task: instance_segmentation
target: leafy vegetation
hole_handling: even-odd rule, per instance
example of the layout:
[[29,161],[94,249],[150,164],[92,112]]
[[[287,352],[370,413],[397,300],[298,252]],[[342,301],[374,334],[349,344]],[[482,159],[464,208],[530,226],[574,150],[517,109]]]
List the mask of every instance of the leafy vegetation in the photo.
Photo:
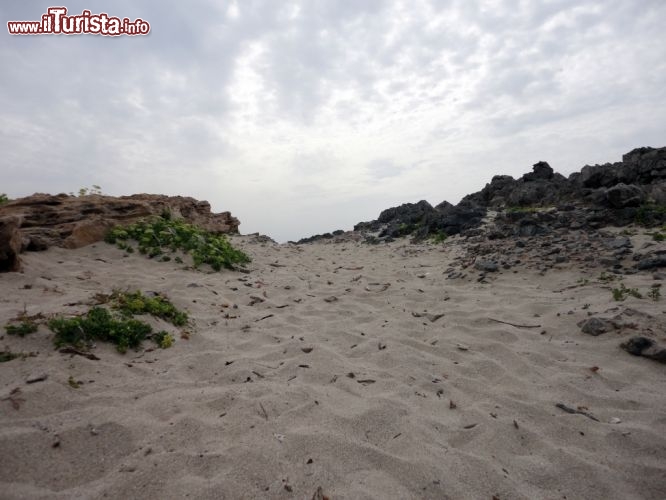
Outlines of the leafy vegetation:
[[0,351],[0,362],[7,362],[17,358],[18,357],[20,357],[20,354],[14,353],[8,350],[6,351]]
[[635,217],[635,222],[643,226],[648,226],[657,223],[663,223],[666,216],[666,205],[651,203],[647,203],[640,206],[637,210]]
[[419,226],[415,224],[409,224],[404,222],[399,225],[397,229],[398,233],[397,237],[405,236],[410,234],[417,230]]
[[0,205],[4,204],[10,201],[8,197],[5,193],[0,193]]
[[[78,196],[80,197],[90,195],[101,195],[103,194],[100,186],[98,185],[91,185],[93,186],[89,188],[85,187],[79,189],[78,192]],[[74,192],[68,193],[72,196],[74,196]]]
[[186,312],[178,310],[168,299],[160,295],[150,297],[143,295],[141,291],[129,292],[114,291],[110,298],[112,302],[112,307],[120,312],[125,317],[130,317],[140,314],[149,314],[160,318],[170,322],[176,326],[183,326],[187,324],[188,316]]
[[57,347],[71,345],[77,348],[88,348],[96,340],[110,342],[116,345],[118,351],[122,353],[126,352],[128,348],[138,348],[143,340],[152,332],[152,327],[146,323],[133,319],[115,319],[107,309],[100,307],[92,307],[86,315],[69,318],[58,317],[49,321],[48,326],[55,334],[54,342]]
[[[172,259],[166,252],[174,253],[180,250],[192,256],[194,268],[198,267],[202,264],[209,264],[214,270],[219,271],[224,267],[231,269],[236,264],[245,264],[251,260],[245,253],[233,247],[224,235],[214,234],[188,223],[181,219],[172,219],[170,214],[166,212],[160,216],[138,222],[126,227],[116,227],[109,232],[106,238],[107,243],[115,244],[120,248],[129,252],[134,251],[130,241],[137,241],[139,252],[151,258],[160,257],[162,261],[167,261]],[[174,257],[175,262],[182,261],[178,255]]]
[[446,232],[442,230],[438,230],[430,235],[430,238],[432,242],[436,244],[444,242],[448,237],[447,233]]
[[608,274],[604,272],[603,271],[599,277],[599,281],[607,283],[616,280],[616,275],[612,274]]
[[539,212],[546,211],[552,208],[552,206],[509,206],[504,208],[505,213],[534,213]]
[[163,330],[158,332],[153,335],[153,339],[160,348],[164,349],[168,348],[172,346],[174,341],[174,336]]
[[171,347],[176,339],[166,331],[153,332],[151,325],[134,318],[135,315],[146,314],[161,318],[177,326],[185,326],[188,321],[187,313],[179,310],[165,297],[158,295],[147,297],[139,291],[133,292],[114,291],[111,295],[98,297],[104,302],[109,302],[113,311],[97,306],[92,308],[84,315],[69,318],[57,317],[48,322],[48,326],[55,334],[54,342],[57,347],[71,345],[77,348],[89,348],[94,341],[103,341],[113,343],[121,353],[140,347],[142,341],[151,338],[161,348]]
[[653,285],[647,295],[650,298],[655,302],[659,300],[661,296],[659,286],[657,286]]
[[6,332],[10,335],[17,335],[23,337],[28,334],[36,332],[38,329],[38,325],[32,321],[28,320],[24,320],[17,324],[9,324],[5,325]]
[[632,296],[636,298],[642,298],[642,294],[635,288],[627,288],[624,283],[620,283],[620,288],[613,288],[612,291],[613,299],[617,301],[621,301],[625,300],[627,296]]
[[29,357],[34,357],[38,354],[34,352],[12,352],[6,347],[4,351],[0,351],[0,362],[7,362],[19,358],[23,360]]

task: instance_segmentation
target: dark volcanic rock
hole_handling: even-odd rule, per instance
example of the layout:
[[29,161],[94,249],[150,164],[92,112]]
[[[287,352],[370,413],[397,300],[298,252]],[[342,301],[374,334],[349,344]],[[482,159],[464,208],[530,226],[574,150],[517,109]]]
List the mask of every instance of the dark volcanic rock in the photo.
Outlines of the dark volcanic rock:
[[605,193],[606,199],[609,205],[613,208],[635,207],[640,205],[646,201],[646,196],[644,191],[640,188],[634,185],[628,185],[623,183],[619,183],[608,189]]
[[383,223],[393,223],[398,222],[408,224],[414,224],[420,222],[427,214],[431,214],[436,211],[427,201],[422,200],[415,204],[408,203],[382,211],[378,219],[378,222]]
[[485,272],[496,272],[500,269],[497,263],[489,261],[482,260],[480,261],[475,262],[474,267],[478,270]]
[[[411,234],[417,242],[434,234],[461,235],[469,238],[484,235],[495,240],[514,236],[531,237],[547,235],[561,229],[592,231],[608,226],[622,226],[636,222],[648,227],[666,224],[666,148],[637,148],[623,156],[621,162],[583,167],[580,172],[573,173],[567,178],[553,171],[548,163],[541,161],[533,165],[532,171],[517,179],[506,175],[496,175],[481,191],[465,196],[457,206],[444,201],[433,208],[427,201],[405,204],[382,211],[377,220],[357,224],[353,231],[377,233],[380,242]],[[481,228],[481,223],[489,210],[500,211],[493,226]]]
[[633,355],[646,357],[662,363],[666,363],[666,348],[657,344],[655,341],[646,337],[638,336],[632,338],[620,345],[626,351]]
[[582,332],[593,336],[597,336],[612,330],[615,328],[612,322],[608,320],[596,317],[593,317],[578,323],[581,328]]
[[663,267],[666,267],[666,253],[655,253],[648,256],[641,258],[636,266],[637,269],[642,270],[646,270]]

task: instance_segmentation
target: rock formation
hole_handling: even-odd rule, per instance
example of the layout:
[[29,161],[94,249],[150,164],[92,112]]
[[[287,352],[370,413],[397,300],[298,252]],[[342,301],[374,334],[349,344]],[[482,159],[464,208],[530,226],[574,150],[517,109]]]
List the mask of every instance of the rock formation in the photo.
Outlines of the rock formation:
[[621,226],[637,221],[649,227],[666,222],[666,148],[645,148],[635,149],[624,155],[621,162],[584,167],[567,178],[553,171],[548,163],[541,161],[535,164],[532,171],[517,179],[507,175],[496,176],[480,191],[466,196],[455,206],[445,201],[434,207],[424,200],[383,210],[377,220],[356,224],[354,231],[373,234],[370,239],[378,241],[409,235],[418,240],[437,234],[453,235],[458,234],[473,235],[489,211],[498,211],[496,230],[490,237],[529,236],[546,233],[554,228],[595,229],[609,225]]
[[21,248],[22,241],[19,229],[19,219],[16,217],[6,216],[0,218],[0,272],[17,271],[21,269],[21,263],[19,255]]
[[147,216],[158,215],[168,212],[214,233],[238,233],[239,221],[228,212],[213,214],[208,202],[187,197],[144,194],[116,197],[92,194],[78,197],[67,195],[35,194],[31,196],[14,200],[0,206],[0,271],[15,271],[20,267],[19,252],[24,251],[38,251],[53,246],[77,248],[102,240],[109,228],[121,224],[129,224]]

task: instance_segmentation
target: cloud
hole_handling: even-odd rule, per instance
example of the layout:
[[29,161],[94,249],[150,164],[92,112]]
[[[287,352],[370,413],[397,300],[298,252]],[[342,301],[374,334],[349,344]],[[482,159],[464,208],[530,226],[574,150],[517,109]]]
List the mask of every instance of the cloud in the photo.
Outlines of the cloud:
[[[659,0],[545,0],[537,3],[518,0],[369,0],[324,0],[275,2],[266,0],[174,2],[129,0],[89,2],[73,0],[66,5],[75,14],[85,9],[149,21],[152,33],[144,37],[54,36],[18,37],[0,33],[0,150],[0,170],[10,172],[1,188],[13,197],[37,191],[74,191],[85,185],[99,184],[110,194],[157,191],[209,199],[216,210],[231,210],[241,221],[243,231],[263,231],[283,241],[354,224],[394,204],[425,198],[434,203],[457,200],[484,185],[496,173],[520,175],[542,158],[561,170],[572,170],[592,161],[612,161],[633,147],[657,144],[666,134],[666,40],[660,20],[666,18],[666,4]],[[50,2],[5,2],[0,7],[1,21],[40,19]]]

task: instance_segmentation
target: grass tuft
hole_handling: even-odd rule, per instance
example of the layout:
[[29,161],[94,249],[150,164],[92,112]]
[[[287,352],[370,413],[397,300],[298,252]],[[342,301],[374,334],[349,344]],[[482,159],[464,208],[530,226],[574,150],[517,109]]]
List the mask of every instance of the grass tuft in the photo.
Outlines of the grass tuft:
[[38,325],[32,321],[28,320],[24,320],[17,324],[9,324],[5,325],[5,329],[8,335],[17,335],[23,337],[28,334],[36,332],[38,329]]
[[624,283],[620,283],[620,288],[613,288],[612,293],[613,299],[617,301],[624,301],[627,296],[632,296],[636,298],[642,298],[642,294],[635,288],[627,288]]

